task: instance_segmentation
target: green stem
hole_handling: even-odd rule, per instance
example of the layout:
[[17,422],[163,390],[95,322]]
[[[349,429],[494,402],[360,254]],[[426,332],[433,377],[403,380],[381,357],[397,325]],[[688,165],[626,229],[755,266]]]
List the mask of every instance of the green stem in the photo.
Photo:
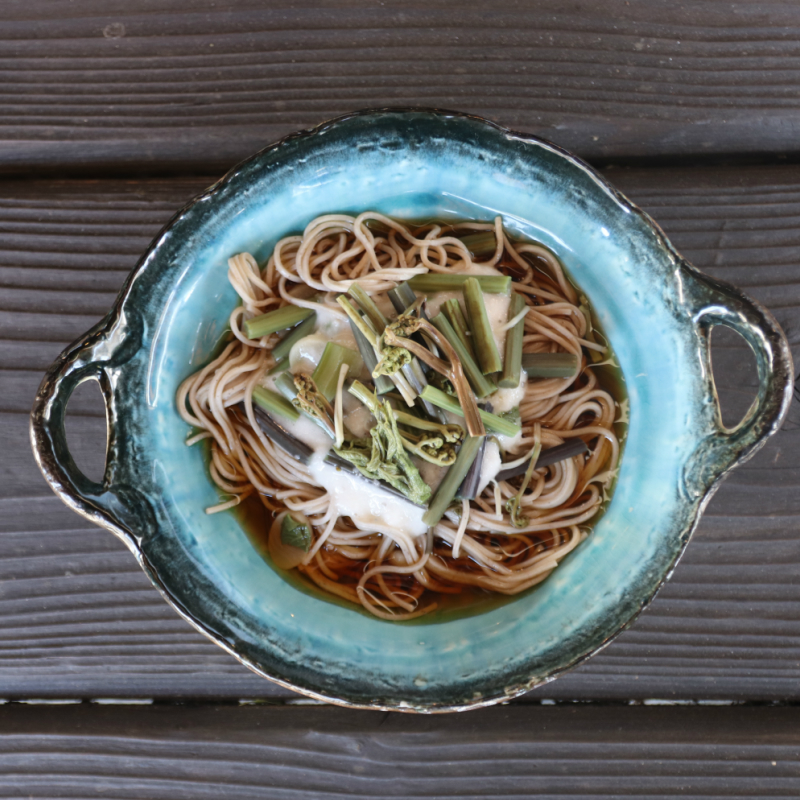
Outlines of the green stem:
[[477,280],[483,291],[493,294],[503,294],[507,293],[511,284],[510,276],[494,275],[471,276],[466,274],[454,274],[430,273],[414,276],[407,282],[414,291],[424,294],[461,289],[466,281],[471,278]]
[[352,375],[359,365],[360,357],[356,352],[334,342],[329,341],[326,345],[321,358],[312,375],[312,379],[318,390],[330,403],[333,399],[337,387],[341,365],[347,362],[348,368],[348,376]]
[[407,308],[415,303],[417,298],[413,290],[406,281],[399,284],[393,289],[389,290],[387,294],[394,307],[398,314],[402,314]]
[[529,377],[544,378],[571,378],[576,374],[578,367],[578,359],[576,355],[567,353],[522,353],[521,358],[521,365]]
[[[478,408],[478,413],[486,428],[496,433],[511,437],[515,436],[521,429],[519,425]],[[445,410],[460,416],[464,416],[463,410],[457,401],[449,395],[430,385],[424,389],[421,396],[435,405]]]
[[[361,331],[351,319],[350,324],[360,355],[371,375],[379,361],[373,347]],[[394,389],[395,385],[390,378],[384,375],[379,375],[373,379],[377,395],[382,395]]]
[[493,230],[487,230],[474,233],[463,237],[461,240],[473,256],[488,255],[494,255],[497,244],[497,239]]
[[486,378],[464,345],[444,314],[440,313],[430,321],[452,346],[461,362],[465,374],[477,397],[482,399],[493,393],[497,388],[491,380]]
[[292,305],[288,305],[281,308],[245,321],[243,326],[245,335],[250,339],[256,339],[292,327],[306,319],[315,312],[313,310]]
[[474,360],[475,354],[468,333],[469,327],[462,311],[460,304],[456,298],[451,298],[441,305],[441,311],[445,316],[465,348]]
[[350,288],[348,293],[353,297],[364,312],[378,335],[379,337],[389,322],[372,299],[357,283],[353,283]]
[[[501,388],[516,388],[520,382],[522,363],[522,351],[525,321],[523,316],[506,335],[502,374],[498,383]],[[509,322],[526,308],[526,303],[524,298],[520,293],[512,292],[508,315]]]
[[253,402],[268,412],[280,415],[293,421],[299,418],[299,411],[284,397],[277,393],[263,387],[258,386],[254,388],[252,395]]
[[473,347],[483,373],[490,374],[502,370],[503,366],[488,318],[482,290],[478,281],[473,277],[466,281],[463,288],[466,310],[472,336]]
[[423,516],[423,522],[430,527],[435,526],[447,510],[477,455],[485,436],[468,437],[461,446],[455,462],[449,469],[430,502],[428,509]]
[[310,315],[295,328],[291,331],[275,346],[271,352],[276,361],[280,361],[288,357],[294,344],[301,339],[313,333],[316,324],[317,314],[313,310]]
[[271,376],[286,371],[290,366],[290,361],[288,357],[286,357],[276,363],[273,367],[268,370],[267,375]]
[[275,386],[285,398],[291,401],[297,396],[297,389],[294,383],[293,376],[290,372],[283,372],[279,377],[275,379]]
[[378,337],[372,327],[361,316],[347,298],[343,295],[339,295],[336,299],[338,303],[346,313],[351,322],[361,333],[373,348],[378,347]]

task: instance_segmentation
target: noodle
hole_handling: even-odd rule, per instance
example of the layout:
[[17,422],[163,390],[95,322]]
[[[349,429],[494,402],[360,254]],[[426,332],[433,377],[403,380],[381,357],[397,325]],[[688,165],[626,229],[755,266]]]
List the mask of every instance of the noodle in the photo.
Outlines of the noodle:
[[[377,617],[394,620],[412,619],[436,609],[436,596],[476,589],[513,596],[544,580],[587,534],[585,526],[599,511],[617,471],[621,448],[614,430],[617,402],[597,381],[589,351],[608,350],[594,339],[577,294],[554,255],[537,243],[510,241],[499,217],[492,223],[430,224],[415,228],[372,211],[356,216],[329,214],[310,221],[302,236],[288,236],[278,241],[263,270],[248,252],[230,258],[227,276],[242,302],[230,315],[231,340],[218,357],[181,383],[176,400],[181,417],[194,429],[186,444],[210,443],[210,476],[224,496],[208,513],[230,509],[255,493],[269,511],[303,512],[313,529],[313,541],[297,568],[324,591],[361,605]],[[589,452],[528,471],[530,475],[501,480],[489,473],[475,498],[455,501],[428,534],[411,532],[401,521],[385,519],[373,526],[340,511],[334,492],[319,483],[313,467],[299,462],[264,433],[256,417],[252,394],[276,363],[272,351],[282,338],[274,332],[253,340],[245,334],[247,320],[287,306],[312,309],[344,324],[348,321],[335,297],[357,284],[373,299],[405,281],[427,273],[513,276],[513,288],[525,299],[524,309],[497,328],[504,335],[518,323],[523,325],[522,350],[532,354],[573,354],[579,366],[572,377],[530,379],[517,390],[501,390],[489,400],[518,397],[521,432],[515,437],[490,437],[497,463],[506,468],[527,464],[541,452],[579,437],[589,445]],[[337,368],[332,405],[337,447],[344,441],[350,396],[346,389],[347,364]],[[476,261],[462,239],[482,235],[495,236],[496,247]],[[413,380],[407,372],[395,382],[402,395],[413,390]],[[508,511],[517,502],[517,519]]]

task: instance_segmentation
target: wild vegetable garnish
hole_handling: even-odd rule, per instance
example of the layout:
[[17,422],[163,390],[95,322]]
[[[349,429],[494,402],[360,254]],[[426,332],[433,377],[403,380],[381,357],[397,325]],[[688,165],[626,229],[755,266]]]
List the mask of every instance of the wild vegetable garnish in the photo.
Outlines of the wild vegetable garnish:
[[509,242],[500,222],[436,223],[413,227],[376,213],[358,216],[331,215],[311,221],[302,235],[285,237],[262,268],[246,253],[229,259],[229,277],[243,304],[233,311],[219,357],[182,383],[177,399],[180,412],[197,431],[188,442],[206,441],[210,448],[210,475],[224,496],[209,514],[229,508],[251,495],[275,515],[268,537],[271,563],[281,569],[296,569],[318,586],[389,620],[409,619],[430,612],[447,596],[479,589],[515,595],[543,580],[585,535],[616,474],[620,448],[614,430],[616,403],[597,381],[608,355],[584,297],[580,299],[549,250],[533,242]]
[[343,446],[333,450],[337,455],[353,464],[361,473],[370,478],[385,481],[404,494],[412,503],[425,504],[431,495],[431,489],[422,479],[418,469],[406,454],[402,438],[397,427],[397,422],[388,401],[379,399],[356,380],[350,390],[370,409],[376,423],[371,429],[369,438],[353,439],[345,442]]

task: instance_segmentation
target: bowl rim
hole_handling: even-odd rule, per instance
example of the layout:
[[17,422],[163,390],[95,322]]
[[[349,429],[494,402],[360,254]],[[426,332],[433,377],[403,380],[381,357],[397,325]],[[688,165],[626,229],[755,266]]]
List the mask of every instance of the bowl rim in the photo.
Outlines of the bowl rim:
[[[288,134],[235,165],[209,187],[180,208],[159,231],[126,280],[110,312],[89,331],[64,350],[44,376],[31,412],[30,433],[35,459],[50,486],[66,505],[123,540],[165,600],[191,625],[255,673],[287,689],[318,700],[350,708],[428,713],[442,713],[480,708],[508,700],[550,682],[600,652],[636,621],[676,568],[708,502],[732,468],[751,457],[780,426],[790,406],[793,382],[793,367],[788,343],[777,322],[766,309],[730,284],[707,277],[680,256],[656,222],[581,158],[542,137],[514,131],[475,114],[425,107],[404,106],[363,109],[327,120],[313,127]],[[511,139],[545,147],[573,163],[655,233],[657,244],[674,258],[683,275],[692,280],[702,300],[727,303],[729,315],[716,314],[707,308],[700,311],[696,322],[705,339],[715,323],[729,326],[740,331],[756,353],[760,382],[760,408],[753,407],[738,426],[720,432],[728,446],[723,458],[710,469],[696,465],[696,499],[672,563],[626,622],[581,656],[539,678],[475,699],[453,704],[360,703],[300,685],[270,673],[221,638],[193,615],[164,583],[149,562],[137,536],[114,503],[109,499],[108,468],[113,459],[111,436],[115,421],[113,388],[97,357],[108,335],[118,326],[126,324],[124,307],[136,279],[156,253],[174,225],[193,208],[223,190],[246,167],[283,148],[287,143],[314,136],[354,119],[385,114],[409,114],[466,119],[489,127]],[[106,477],[101,485],[82,476],[69,453],[63,433],[63,414],[71,392],[84,380],[97,379],[106,402],[109,432]]]

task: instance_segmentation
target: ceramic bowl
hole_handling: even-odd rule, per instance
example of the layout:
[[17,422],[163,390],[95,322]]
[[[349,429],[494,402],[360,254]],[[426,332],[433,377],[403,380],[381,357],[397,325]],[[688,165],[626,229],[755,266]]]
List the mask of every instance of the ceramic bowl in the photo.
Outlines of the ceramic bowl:
[[[109,315],[63,353],[44,378],[32,414],[32,442],[41,469],[57,494],[78,512],[115,533],[129,546],[154,584],[182,616],[255,672],[307,695],[350,706],[423,711],[460,710],[506,700],[547,681],[601,649],[639,614],[674,568],[706,503],[725,472],[751,455],[779,425],[790,399],[792,367],[786,341],[772,315],[733,287],[703,275],[680,257],[654,223],[586,164],[551,144],[461,113],[387,109],[350,115],[283,139],[236,167],[171,219],[133,271]],[[626,447],[613,500],[591,536],[539,587],[496,609],[474,616],[422,624],[389,623],[298,590],[266,565],[231,512],[207,517],[204,508],[218,501],[199,448],[186,448],[187,427],[175,410],[178,383],[206,361],[237,299],[226,278],[228,256],[246,250],[265,260],[276,241],[324,212],[355,213],[370,208],[404,219],[502,217],[511,233],[540,240],[559,255],[576,285],[588,296],[617,355],[628,386],[630,421]],[[710,366],[709,329],[721,323],[743,335],[756,355],[759,385],[756,402],[738,426],[722,427]],[[107,405],[110,438],[103,482],[88,481],[69,455],[64,432],[64,410],[72,390],[85,379],[98,379]]]

